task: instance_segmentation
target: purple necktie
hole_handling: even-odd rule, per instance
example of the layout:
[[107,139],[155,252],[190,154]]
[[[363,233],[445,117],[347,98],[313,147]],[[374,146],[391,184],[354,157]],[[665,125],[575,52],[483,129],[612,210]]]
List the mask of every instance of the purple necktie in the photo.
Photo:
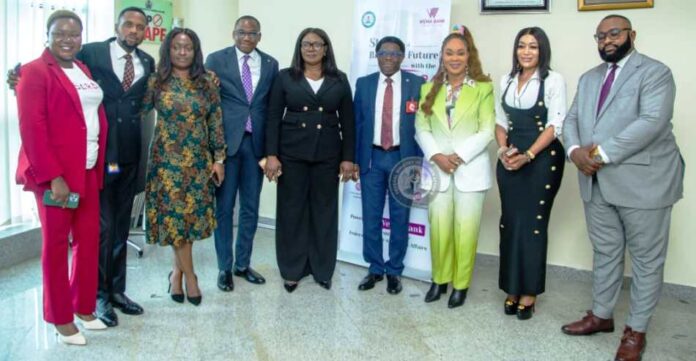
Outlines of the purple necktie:
[[597,109],[597,114],[598,116],[603,106],[610,91],[615,78],[616,69],[618,68],[618,64],[613,64],[609,73],[601,89],[600,96]]
[[[244,60],[242,67],[242,82],[248,102],[251,103],[253,95],[253,88],[251,72],[248,62],[250,56],[247,54],[243,56]],[[250,114],[247,118],[245,126],[245,131],[251,133],[252,131],[252,125],[251,118]]]

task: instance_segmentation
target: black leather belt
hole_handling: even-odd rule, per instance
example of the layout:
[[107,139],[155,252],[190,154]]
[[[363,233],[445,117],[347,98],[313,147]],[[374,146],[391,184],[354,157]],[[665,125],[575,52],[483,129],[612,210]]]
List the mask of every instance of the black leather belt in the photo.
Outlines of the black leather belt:
[[382,146],[378,145],[373,145],[373,148],[376,149],[386,152],[400,151],[400,146],[394,146],[387,149],[384,149]]

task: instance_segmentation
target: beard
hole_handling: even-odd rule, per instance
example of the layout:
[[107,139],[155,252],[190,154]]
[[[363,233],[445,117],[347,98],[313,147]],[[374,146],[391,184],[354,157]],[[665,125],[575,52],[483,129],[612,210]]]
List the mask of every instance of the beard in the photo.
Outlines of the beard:
[[616,63],[625,57],[629,53],[632,48],[632,41],[630,36],[627,36],[627,40],[621,45],[617,47],[615,51],[611,54],[609,54],[603,49],[599,49],[599,54],[602,60],[606,62],[612,63]]

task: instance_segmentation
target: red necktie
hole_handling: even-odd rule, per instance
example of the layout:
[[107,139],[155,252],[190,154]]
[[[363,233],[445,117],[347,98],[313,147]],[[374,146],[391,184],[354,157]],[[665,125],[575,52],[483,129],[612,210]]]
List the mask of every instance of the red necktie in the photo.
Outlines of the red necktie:
[[598,116],[606,100],[611,89],[613,83],[615,79],[615,74],[618,67],[616,64],[613,64],[609,73],[601,89],[599,101],[597,109],[597,114]]
[[386,81],[387,85],[385,90],[383,104],[382,114],[381,137],[381,145],[383,149],[387,150],[392,147],[393,143],[392,124],[393,113],[393,89],[392,84],[393,80],[391,78],[387,78]]
[[126,62],[124,70],[124,74],[122,84],[123,90],[126,91],[130,88],[133,82],[135,74],[134,73],[134,67],[131,54],[127,54],[123,56],[126,60]]

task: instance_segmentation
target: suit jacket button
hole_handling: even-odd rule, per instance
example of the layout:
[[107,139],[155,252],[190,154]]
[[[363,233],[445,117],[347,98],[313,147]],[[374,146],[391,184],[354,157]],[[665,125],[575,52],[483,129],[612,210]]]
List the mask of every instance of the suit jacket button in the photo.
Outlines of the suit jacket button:
[[120,123],[122,122],[122,118],[117,118],[117,122]]
[[301,123],[301,127],[304,128],[306,127],[306,123],[302,122],[304,123]]
[[320,106],[318,109],[318,111],[321,111],[319,112],[323,111],[323,107]]
[[303,111],[307,111],[308,109],[307,105],[306,107],[305,105],[303,108]]
[[317,129],[321,130],[320,129],[323,127],[321,126],[323,125],[319,124],[317,125]]

